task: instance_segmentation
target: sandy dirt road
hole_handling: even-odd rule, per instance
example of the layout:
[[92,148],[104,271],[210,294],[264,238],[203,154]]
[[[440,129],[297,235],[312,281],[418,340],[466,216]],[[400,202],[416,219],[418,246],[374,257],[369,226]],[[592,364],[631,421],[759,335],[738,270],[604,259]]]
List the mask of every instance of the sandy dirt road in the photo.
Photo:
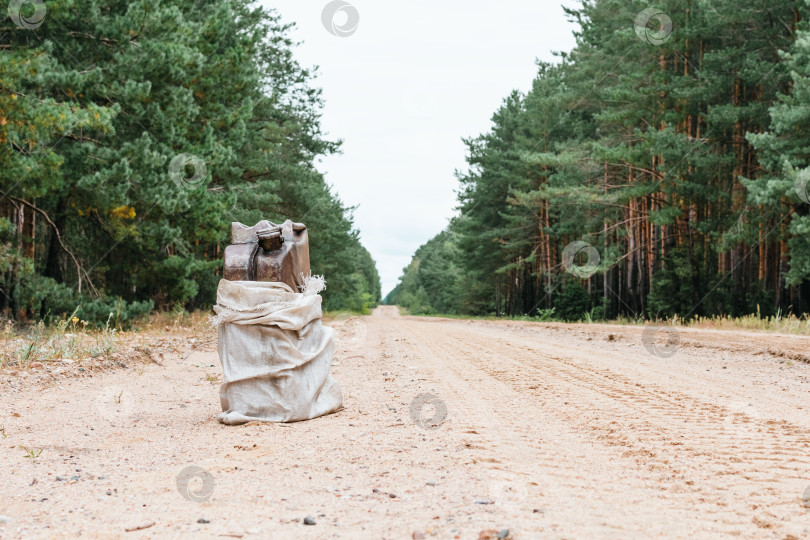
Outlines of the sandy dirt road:
[[[337,352],[333,372],[343,387],[345,410],[307,423],[229,427],[217,424],[219,360],[213,346],[154,365],[65,380],[2,377],[0,424],[5,430],[0,442],[0,538],[299,538],[394,539],[419,537],[477,539],[486,529],[510,538],[810,538],[810,364],[810,338],[766,334],[680,330],[678,347],[648,340],[639,327],[451,320],[399,316],[395,308],[381,306],[372,316],[335,321]],[[185,470],[197,473],[185,487],[177,478]]]

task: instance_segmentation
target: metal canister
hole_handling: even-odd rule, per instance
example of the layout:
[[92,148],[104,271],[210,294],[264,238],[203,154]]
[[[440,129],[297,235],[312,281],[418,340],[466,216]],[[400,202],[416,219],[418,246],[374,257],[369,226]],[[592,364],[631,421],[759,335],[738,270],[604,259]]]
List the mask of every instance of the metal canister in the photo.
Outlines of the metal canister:
[[279,225],[264,219],[251,228],[236,222],[232,223],[232,242],[225,250],[224,263],[224,278],[230,281],[251,281],[282,282],[288,284],[296,293],[303,284],[303,278],[310,275],[310,267],[308,233],[305,225],[288,220]]

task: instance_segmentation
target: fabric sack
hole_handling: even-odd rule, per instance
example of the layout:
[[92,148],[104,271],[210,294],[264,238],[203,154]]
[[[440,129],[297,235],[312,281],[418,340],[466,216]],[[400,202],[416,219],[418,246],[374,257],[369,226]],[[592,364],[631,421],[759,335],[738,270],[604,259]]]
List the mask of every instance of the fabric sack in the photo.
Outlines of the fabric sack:
[[220,280],[213,323],[218,327],[218,351],[224,374],[224,381],[220,391],[222,412],[217,419],[224,424],[235,425],[251,421],[292,422],[311,419],[337,411],[343,406],[340,386],[330,373],[334,350],[334,331],[322,324],[321,296],[317,294],[323,287],[323,278],[307,278],[303,293],[297,293],[283,283]]

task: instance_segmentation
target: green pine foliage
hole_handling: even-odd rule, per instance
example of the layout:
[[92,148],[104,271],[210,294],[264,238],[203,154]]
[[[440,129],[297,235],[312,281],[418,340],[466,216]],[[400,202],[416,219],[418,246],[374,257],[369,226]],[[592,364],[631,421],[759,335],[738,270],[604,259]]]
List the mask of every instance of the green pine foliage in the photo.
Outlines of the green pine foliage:
[[465,294],[464,285],[460,280],[461,274],[457,261],[461,255],[457,242],[457,235],[449,231],[444,231],[419,248],[410,265],[406,268],[399,284],[385,299],[386,304],[395,304],[407,308],[411,314],[454,314],[463,312],[461,297]]
[[[549,313],[568,320],[623,316],[660,318],[783,312],[806,313],[810,306],[810,206],[797,196],[795,186],[810,180],[810,31],[805,21],[810,14],[807,0],[699,0],[686,3],[664,0],[653,7],[672,21],[671,35],[653,19],[647,27],[633,27],[638,14],[651,7],[647,1],[585,0],[580,8],[567,11],[579,25],[576,47],[553,65],[542,63],[529,93],[511,93],[492,117],[491,131],[467,140],[469,169],[460,173],[458,215],[437,238],[454,238],[450,245],[432,240],[419,250],[388,301],[424,313],[438,312],[532,316]],[[586,276],[567,271],[563,250],[574,242],[586,242],[599,254],[599,264]],[[439,262],[445,271],[431,275],[432,290],[426,287],[422,268]],[[456,303],[449,305],[436,291],[457,290]]]
[[103,324],[109,308],[136,316],[153,308],[205,308],[213,305],[224,246],[228,244],[231,221],[255,224],[260,218],[301,220],[310,228],[313,272],[326,275],[325,306],[329,309],[367,309],[380,301],[379,277],[352,224],[351,209],[343,205],[314,167],[315,158],[338,151],[339,143],[326,139],[320,130],[321,92],[312,85],[313,74],[295,61],[287,26],[277,15],[246,0],[225,0],[213,3],[184,0],[142,1],[56,0],[48,3],[45,20],[35,31],[19,28],[7,17],[0,22],[0,310],[8,316],[30,320],[70,314],[77,305]]

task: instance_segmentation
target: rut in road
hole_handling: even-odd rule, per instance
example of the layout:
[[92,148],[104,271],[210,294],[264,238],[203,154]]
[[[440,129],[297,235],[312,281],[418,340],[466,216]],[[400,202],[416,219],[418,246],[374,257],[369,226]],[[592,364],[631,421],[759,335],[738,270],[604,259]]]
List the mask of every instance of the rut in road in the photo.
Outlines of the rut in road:
[[[239,427],[219,425],[219,362],[213,343],[175,359],[112,371],[86,370],[69,379],[58,373],[0,380],[0,414],[5,438],[0,439],[0,470],[11,471],[0,484],[0,538],[101,538],[192,537],[402,539],[421,531],[427,538],[476,539],[483,530],[506,531],[515,539],[630,538],[810,538],[810,510],[801,498],[810,485],[810,364],[798,362],[810,348],[809,337],[680,329],[680,349],[671,358],[654,358],[642,344],[642,328],[632,327],[401,317],[396,308],[383,306],[367,317],[348,317],[331,321],[336,331],[336,360],[331,371],[344,389],[344,410],[294,425],[250,423]],[[205,497],[191,498],[178,487],[178,476],[191,466],[213,480]],[[411,419],[436,416],[416,398],[432,393],[446,406],[447,416],[431,430]],[[21,447],[41,451],[37,458],[26,457]]]
[[799,499],[810,479],[810,430],[808,426],[763,416],[756,407],[739,400],[722,406],[717,400],[718,386],[697,384],[681,389],[667,374],[680,370],[683,358],[651,359],[639,342],[616,351],[570,339],[556,339],[540,331],[527,335],[525,325],[516,329],[491,323],[407,318],[392,326],[387,319],[372,319],[383,327],[384,343],[398,355],[413,354],[434,381],[440,381],[456,430],[472,458],[489,462],[493,479],[507,471],[505,485],[518,486],[514,499],[522,511],[532,511],[533,504],[543,506],[547,518],[562,524],[578,521],[594,534],[607,523],[621,531],[628,523],[649,520],[647,532],[659,535],[706,533],[753,534],[778,527],[791,517],[808,526]]

